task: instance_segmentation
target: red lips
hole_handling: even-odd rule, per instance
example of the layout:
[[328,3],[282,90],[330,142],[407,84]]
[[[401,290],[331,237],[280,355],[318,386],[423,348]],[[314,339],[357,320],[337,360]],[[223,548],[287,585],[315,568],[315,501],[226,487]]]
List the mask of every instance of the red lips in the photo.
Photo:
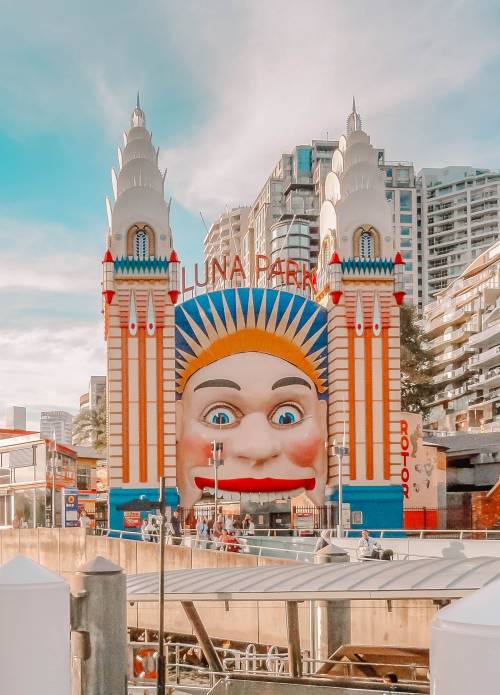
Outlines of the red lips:
[[[288,480],[272,478],[247,478],[225,479],[219,480],[218,484],[218,488],[223,491],[244,493],[267,492],[284,492],[304,487],[307,490],[312,490],[315,486],[316,480],[313,478]],[[214,480],[203,477],[194,477],[195,483],[200,490],[206,487],[214,488]]]

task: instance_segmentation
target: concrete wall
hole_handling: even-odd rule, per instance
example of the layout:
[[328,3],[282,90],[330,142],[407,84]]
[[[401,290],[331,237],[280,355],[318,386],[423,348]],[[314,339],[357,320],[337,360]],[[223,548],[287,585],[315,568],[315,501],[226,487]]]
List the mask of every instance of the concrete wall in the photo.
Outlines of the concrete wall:
[[[101,555],[122,566],[127,574],[158,571],[158,546],[137,541],[86,535],[84,529],[39,529],[9,529],[0,531],[0,564],[21,553],[65,577],[76,571],[81,565],[97,555]],[[391,606],[384,601],[352,601],[352,643],[380,645],[388,644],[427,647],[430,639],[430,625],[435,609],[430,601],[393,601]],[[286,646],[286,617],[284,603],[231,602],[227,605],[223,602],[197,603],[199,612],[211,636],[228,639],[258,642]],[[218,552],[181,546],[166,546],[166,570],[214,567],[249,567],[286,564],[290,562],[284,559]],[[141,603],[127,606],[128,626],[155,629],[158,623],[156,604]],[[166,630],[190,633],[191,629],[179,603],[169,603],[165,610]],[[309,603],[299,605],[301,644],[304,649],[309,649]],[[382,544],[393,547],[397,541],[407,553],[408,545],[416,542],[403,539],[389,539]],[[431,543],[446,546],[448,541],[425,541]],[[358,543],[353,539],[347,539],[341,543]],[[477,556],[488,553],[478,548]],[[479,540],[474,545],[484,545]],[[496,542],[486,541],[488,545]]]

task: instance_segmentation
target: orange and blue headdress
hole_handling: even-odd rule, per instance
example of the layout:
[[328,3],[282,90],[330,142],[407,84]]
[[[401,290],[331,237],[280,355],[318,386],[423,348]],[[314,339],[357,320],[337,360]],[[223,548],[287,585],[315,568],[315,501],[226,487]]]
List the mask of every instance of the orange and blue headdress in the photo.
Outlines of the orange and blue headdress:
[[241,288],[217,291],[201,295],[176,306],[175,313],[176,385],[178,395],[182,394],[188,380],[196,371],[225,357],[244,352],[255,352],[273,355],[293,364],[312,380],[320,397],[327,398],[327,312],[325,308],[306,298],[282,290],[254,288]]

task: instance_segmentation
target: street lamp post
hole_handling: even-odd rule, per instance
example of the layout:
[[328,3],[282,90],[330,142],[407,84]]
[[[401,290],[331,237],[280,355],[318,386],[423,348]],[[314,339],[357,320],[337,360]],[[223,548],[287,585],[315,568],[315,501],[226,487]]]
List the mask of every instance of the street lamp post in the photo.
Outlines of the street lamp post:
[[159,539],[160,547],[159,590],[159,623],[158,646],[157,671],[157,695],[165,695],[166,668],[164,650],[164,610],[165,600],[164,596],[165,592],[164,582],[165,574],[164,566],[165,548],[165,530],[166,523],[165,514],[166,510],[165,491],[165,484],[166,480],[163,475],[160,479],[160,495],[158,505],[160,516],[160,535]]
[[343,538],[343,520],[342,516],[343,494],[343,457],[349,454],[348,446],[347,448],[344,444],[341,446],[334,445],[334,452],[339,461],[338,474],[338,515],[337,534],[337,538]]
[[219,466],[223,465],[224,461],[222,457],[223,451],[223,443],[215,440],[211,442],[211,450],[212,456],[208,463],[214,467],[214,503],[215,507],[214,520],[215,522],[217,518],[217,510],[218,488],[218,470]]

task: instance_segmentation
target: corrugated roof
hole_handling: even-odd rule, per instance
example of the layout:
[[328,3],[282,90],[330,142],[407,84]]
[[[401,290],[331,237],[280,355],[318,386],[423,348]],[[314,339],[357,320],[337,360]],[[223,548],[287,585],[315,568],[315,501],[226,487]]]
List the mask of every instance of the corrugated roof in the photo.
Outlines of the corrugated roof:
[[[245,568],[193,569],[167,572],[165,580],[166,600],[192,600],[197,601],[220,600],[325,600],[339,598],[458,598],[482,587],[500,577],[500,557],[476,557],[472,558],[454,558],[345,563],[335,563],[323,565],[305,565],[301,564]],[[143,601],[157,600],[158,590],[158,573],[128,575],[127,580],[128,600]]]

